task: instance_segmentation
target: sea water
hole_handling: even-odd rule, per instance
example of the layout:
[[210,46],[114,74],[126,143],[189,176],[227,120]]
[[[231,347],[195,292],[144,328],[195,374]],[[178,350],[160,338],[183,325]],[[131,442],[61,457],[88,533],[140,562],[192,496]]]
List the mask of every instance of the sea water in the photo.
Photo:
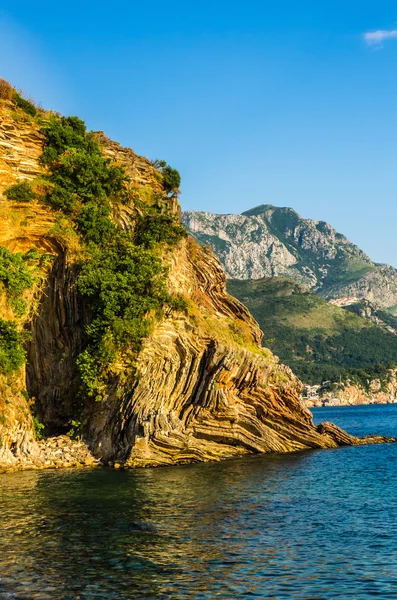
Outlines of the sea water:
[[[397,443],[302,452],[286,455],[263,455],[215,463],[130,471],[73,470],[28,472],[0,475],[0,599],[34,600],[113,600],[251,599],[342,599],[397,598]],[[354,434],[376,433],[397,436],[397,405],[320,409],[313,410],[315,422],[332,421]]]

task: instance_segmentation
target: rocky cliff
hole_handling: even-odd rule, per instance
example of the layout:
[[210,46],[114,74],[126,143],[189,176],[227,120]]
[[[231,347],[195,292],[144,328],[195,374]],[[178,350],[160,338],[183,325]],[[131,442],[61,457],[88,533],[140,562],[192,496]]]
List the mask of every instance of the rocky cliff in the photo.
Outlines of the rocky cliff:
[[255,279],[274,276],[282,276],[306,285],[326,299],[349,297],[367,300],[394,313],[397,311],[397,270],[391,266],[376,264],[362,251],[325,222],[301,218],[292,208],[279,208],[269,205],[263,205],[241,214],[219,215],[206,212],[190,211],[184,213],[183,220],[188,230],[200,243],[210,245],[219,257],[228,277],[235,279]]
[[[0,344],[1,391],[0,402],[0,463],[7,466],[59,466],[49,460],[63,445],[63,437],[44,451],[35,438],[44,427],[44,436],[65,435],[81,437],[99,461],[134,467],[226,458],[253,452],[286,452],[309,448],[326,448],[363,442],[328,424],[316,427],[309,412],[299,402],[301,384],[288,368],[280,364],[270,351],[260,348],[261,332],[244,305],[226,293],[225,277],[217,257],[208,249],[201,248],[192,238],[182,237],[171,244],[152,244],[158,231],[156,218],[171,223],[180,215],[176,195],[165,190],[165,177],[149,161],[107,139],[103,134],[87,137],[79,120],[63,121],[43,111],[25,111],[23,103],[16,107],[12,94],[0,98],[0,248],[4,249],[0,263],[1,284],[0,325],[12,337],[15,356]],[[86,268],[96,256],[105,257],[113,241],[91,228],[86,236],[88,217],[97,216],[96,193],[101,197],[103,213],[97,223],[112,225],[115,236],[121,230],[126,258],[116,275],[121,287],[130,275],[128,257],[144,258],[154,268],[161,257],[163,267],[158,276],[165,277],[166,293],[157,281],[157,293],[166,299],[162,309],[149,310],[149,324],[141,341],[126,341],[126,332],[138,330],[131,305],[127,324],[114,317],[102,338],[98,338],[100,300],[109,303],[109,296],[90,298],[81,284],[81,273],[86,269],[86,281],[96,276]],[[89,173],[81,161],[85,151],[94,151],[92,161],[105,173],[128,173],[121,201],[112,200],[110,216],[102,190],[82,188],[80,176],[69,190],[71,172]],[[50,154],[42,129],[50,118],[57,134],[71,148],[61,155]],[[148,228],[141,235],[147,246],[135,248],[136,229],[146,214],[152,237],[147,239]],[[94,392],[81,384],[85,377],[88,386],[93,383],[92,372],[87,373],[87,364],[97,369],[101,368]],[[4,275],[5,258],[20,283],[18,295],[10,283],[9,271]],[[55,166],[58,180],[42,160],[44,148]],[[134,273],[137,286],[150,288],[143,272]],[[123,352],[114,344],[115,331],[123,333]],[[97,142],[110,162],[102,163],[95,152]],[[25,360],[21,363],[17,334],[25,345]],[[101,354],[92,354],[97,338]],[[84,202],[91,202],[87,215]],[[16,182],[12,195],[7,190]],[[377,437],[367,441],[384,441]]]

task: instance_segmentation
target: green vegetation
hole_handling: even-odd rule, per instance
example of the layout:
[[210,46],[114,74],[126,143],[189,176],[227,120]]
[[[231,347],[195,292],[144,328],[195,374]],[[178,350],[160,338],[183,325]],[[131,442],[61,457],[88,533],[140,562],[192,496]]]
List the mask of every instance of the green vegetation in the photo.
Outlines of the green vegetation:
[[163,182],[164,190],[169,194],[176,194],[179,190],[181,179],[179,172],[168,165],[166,165],[162,170],[163,178]]
[[154,167],[158,169],[162,173],[163,179],[163,188],[166,193],[170,195],[178,194],[181,181],[180,173],[175,169],[162,160],[153,160],[152,163]]
[[16,91],[14,91],[12,95],[12,101],[16,106],[20,107],[23,111],[31,116],[35,116],[37,113],[37,109],[32,102],[29,101],[24,98]]
[[[113,366],[121,363],[126,368],[132,366],[143,339],[149,332],[154,319],[160,315],[165,306],[169,310],[186,310],[186,302],[182,297],[169,295],[166,288],[166,273],[161,256],[165,249],[176,244],[186,233],[176,217],[168,214],[165,199],[179,192],[180,174],[162,160],[157,166],[161,173],[163,193],[156,197],[156,202],[141,203],[137,212],[135,232],[124,232],[112,221],[112,212],[116,206],[130,201],[125,169],[104,157],[94,135],[87,132],[84,122],[76,117],[60,117],[53,115],[42,126],[44,145],[41,160],[46,172],[38,190],[27,181],[19,181],[4,192],[9,201],[30,202],[38,198],[58,212],[58,218],[52,230],[66,242],[72,240],[82,256],[78,281],[79,292],[87,299],[92,320],[87,330],[87,344],[77,361],[81,380],[81,394],[100,400],[106,396],[108,383],[114,375]],[[0,280],[16,315],[21,317],[26,310],[24,292],[32,287],[34,282],[34,267],[47,265],[46,258],[34,251],[13,254],[0,246]],[[25,359],[21,335],[13,322],[0,321],[0,372],[8,373],[22,365]],[[10,100],[30,116],[35,116],[38,109],[4,81],[0,79],[0,94],[3,99]],[[41,424],[35,423],[38,438],[41,434]],[[72,429],[78,427],[74,421]]]
[[26,181],[21,181],[11,186],[4,191],[6,198],[13,201],[22,202],[29,202],[33,201],[37,197],[30,183]]
[[32,418],[33,422],[33,426],[35,434],[36,439],[38,440],[42,439],[43,435],[43,430],[45,429],[45,425],[38,421],[38,420],[34,415]]
[[81,421],[73,420],[70,421],[71,428],[66,434],[70,439],[75,440],[79,440],[81,437],[81,428],[82,424]]
[[164,243],[171,246],[174,245],[187,235],[185,228],[171,215],[152,213],[139,217],[135,232],[135,243],[149,249],[155,248],[157,244]]
[[24,364],[25,360],[25,353],[23,347],[23,339],[21,335],[18,331],[15,323],[13,322],[0,319],[0,372],[2,375],[6,375],[16,370]]
[[168,300],[164,279],[164,270],[160,259],[142,247],[137,247],[123,234],[119,234],[114,240],[104,247],[91,247],[90,259],[83,265],[78,283],[80,292],[89,299],[93,317],[92,322],[87,330],[90,340],[89,346],[80,356],[78,363],[87,394],[100,398],[109,367],[117,358],[119,352],[135,352],[139,350],[141,341],[149,332],[150,320],[146,315],[152,311],[158,315],[161,311],[162,307]]
[[306,383],[315,384],[327,380],[351,379],[366,385],[371,378],[385,376],[387,369],[397,365],[397,336],[387,332],[361,317],[348,312],[323,300],[300,285],[281,278],[274,278],[242,281],[233,279],[228,282],[228,291],[242,301],[249,309],[258,322],[264,333],[263,346],[268,347]]
[[[112,366],[120,361],[131,366],[144,338],[149,332],[153,318],[161,314],[164,305],[181,305],[179,299],[170,297],[166,289],[166,273],[161,260],[161,248],[178,242],[186,233],[174,217],[162,213],[161,204],[138,217],[135,233],[122,232],[111,219],[112,205],[128,201],[126,183],[128,179],[122,167],[113,164],[102,155],[100,148],[92,134],[86,132],[85,123],[76,117],[53,117],[43,128],[45,139],[42,161],[49,171],[48,179],[51,186],[45,199],[52,207],[67,215],[72,225],[79,233],[86,250],[86,259],[81,266],[78,284],[81,294],[87,298],[93,319],[87,330],[88,344],[77,360],[82,384],[81,392],[85,395],[100,400],[106,396],[108,383],[112,376]],[[181,181],[173,169],[161,163],[165,194],[169,195]]]
[[53,116],[43,130],[45,137],[45,143],[41,161],[51,172],[49,179],[53,186],[47,195],[47,200],[52,207],[73,216],[84,236],[95,236],[94,230],[98,227],[105,227],[103,221],[109,221],[110,209],[110,201],[124,200],[124,184],[127,178],[122,167],[112,165],[109,159],[104,158],[97,143],[92,134],[87,134],[84,122],[76,117],[64,117],[60,118]]
[[397,316],[396,316],[385,310],[378,309],[365,300],[361,300],[363,301],[356,302],[344,308],[345,310],[357,315],[362,316],[369,310],[372,317],[376,317],[382,321],[386,325],[394,329],[397,333]]
[[33,286],[33,277],[26,263],[29,258],[32,258],[32,254],[12,253],[6,248],[0,246],[0,281],[4,285],[7,296],[14,311],[17,316],[22,316],[26,309],[26,302],[21,296],[23,292]]

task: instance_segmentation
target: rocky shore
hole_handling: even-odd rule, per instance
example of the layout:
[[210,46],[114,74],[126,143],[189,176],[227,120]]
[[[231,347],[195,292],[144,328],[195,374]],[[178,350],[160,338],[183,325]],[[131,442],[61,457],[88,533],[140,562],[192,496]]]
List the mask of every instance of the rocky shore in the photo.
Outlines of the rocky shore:
[[[116,469],[127,469],[146,465],[133,465],[126,462],[106,462],[94,457],[85,442],[81,440],[73,440],[64,435],[41,440],[32,445],[29,452],[21,453],[6,458],[0,456],[0,474],[20,471],[54,469],[106,467]],[[324,422],[316,427],[317,433],[324,436],[333,442],[328,447],[374,444],[393,443],[397,442],[396,438],[374,435],[370,435],[360,438],[350,435],[332,423]],[[197,462],[193,460],[188,462]]]
[[0,458],[0,473],[24,470],[32,470],[70,468],[90,467],[101,466],[101,461],[93,456],[85,442],[78,440],[72,440],[67,436],[59,436],[41,440],[31,445],[28,452],[22,453],[17,452],[15,456],[11,456]]

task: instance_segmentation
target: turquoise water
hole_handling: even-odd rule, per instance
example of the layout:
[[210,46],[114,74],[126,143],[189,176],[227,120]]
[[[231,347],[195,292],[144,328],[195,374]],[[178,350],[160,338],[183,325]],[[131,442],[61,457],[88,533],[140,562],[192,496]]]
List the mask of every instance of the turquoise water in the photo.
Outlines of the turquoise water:
[[[86,470],[15,473],[0,476],[0,599],[34,600],[215,599],[357,599],[397,597],[397,444],[321,451],[309,451],[291,455],[257,456],[220,463],[121,472]],[[318,409],[314,411],[315,421],[330,420],[357,434],[374,433],[397,435],[397,406]]]

